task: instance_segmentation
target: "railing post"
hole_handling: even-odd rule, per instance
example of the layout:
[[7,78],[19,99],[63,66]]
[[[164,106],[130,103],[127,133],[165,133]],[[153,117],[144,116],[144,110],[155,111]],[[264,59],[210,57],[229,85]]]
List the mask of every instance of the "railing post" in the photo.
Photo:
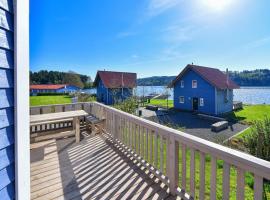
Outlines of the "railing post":
[[176,195],[176,190],[178,186],[178,177],[179,169],[178,165],[179,149],[179,145],[178,141],[176,141],[173,135],[169,135],[169,152],[168,159],[169,157],[169,162],[166,162],[169,164],[168,168],[169,186],[170,192],[172,195]]

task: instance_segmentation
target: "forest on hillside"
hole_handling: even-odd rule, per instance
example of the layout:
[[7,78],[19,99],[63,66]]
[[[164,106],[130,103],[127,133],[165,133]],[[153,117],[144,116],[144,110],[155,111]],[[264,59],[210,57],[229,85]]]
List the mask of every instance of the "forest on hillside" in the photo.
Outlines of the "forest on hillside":
[[92,84],[92,81],[90,76],[78,74],[72,71],[66,72],[50,71],[44,70],[40,70],[42,71],[34,72],[30,71],[30,84],[69,84],[77,86],[84,89],[89,88],[91,88]]
[[[253,70],[235,71],[230,71],[229,74],[230,78],[238,84],[238,85],[243,86],[270,86],[270,70],[268,69],[256,69],[258,70]],[[154,77],[141,78],[137,80],[137,84],[140,86],[164,86],[169,84],[176,76],[152,76]]]

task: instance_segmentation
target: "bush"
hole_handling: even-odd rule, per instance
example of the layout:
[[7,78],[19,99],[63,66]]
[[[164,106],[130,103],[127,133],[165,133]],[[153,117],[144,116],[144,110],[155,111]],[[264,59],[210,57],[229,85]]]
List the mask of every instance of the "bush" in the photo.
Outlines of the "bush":
[[96,101],[96,97],[93,95],[82,93],[77,95],[78,99],[78,102],[87,102]]
[[115,108],[131,114],[135,114],[137,107],[137,103],[135,98],[131,98],[127,99],[124,101],[120,103],[115,104],[114,106]]
[[69,93],[56,93],[48,92],[46,93],[37,93],[37,96],[62,96],[69,95]]
[[249,152],[251,154],[257,157],[270,161],[270,118],[266,117],[262,120],[259,120],[255,121],[253,126],[251,127],[251,131],[244,136],[243,137],[245,146]]

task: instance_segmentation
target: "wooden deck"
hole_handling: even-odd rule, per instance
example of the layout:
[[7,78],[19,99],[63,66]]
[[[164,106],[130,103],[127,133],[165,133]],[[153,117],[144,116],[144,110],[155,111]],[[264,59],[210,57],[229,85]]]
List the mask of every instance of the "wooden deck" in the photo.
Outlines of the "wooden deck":
[[121,148],[117,147],[111,142],[110,138],[105,135],[98,135],[94,136],[88,135],[79,143],[75,143],[75,137],[57,140],[54,139],[43,142],[35,143],[31,145],[31,199],[122,199],[176,199],[168,194],[168,187],[162,183],[152,174],[139,163],[131,158],[129,158]]

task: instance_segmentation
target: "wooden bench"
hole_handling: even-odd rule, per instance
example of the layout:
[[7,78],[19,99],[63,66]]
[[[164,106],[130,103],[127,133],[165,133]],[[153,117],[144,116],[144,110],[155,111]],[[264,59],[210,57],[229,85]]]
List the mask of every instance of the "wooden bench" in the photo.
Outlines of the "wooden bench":
[[152,105],[148,105],[147,104],[146,109],[154,111],[158,111],[158,106]]
[[89,131],[89,128],[91,132],[95,131],[96,134],[101,133],[102,133],[104,126],[105,119],[99,119],[96,117],[92,115],[88,115],[90,116],[85,117],[86,125]]
[[215,132],[219,132],[220,131],[228,128],[228,121],[220,121],[218,122],[217,122],[211,125],[211,130]]

